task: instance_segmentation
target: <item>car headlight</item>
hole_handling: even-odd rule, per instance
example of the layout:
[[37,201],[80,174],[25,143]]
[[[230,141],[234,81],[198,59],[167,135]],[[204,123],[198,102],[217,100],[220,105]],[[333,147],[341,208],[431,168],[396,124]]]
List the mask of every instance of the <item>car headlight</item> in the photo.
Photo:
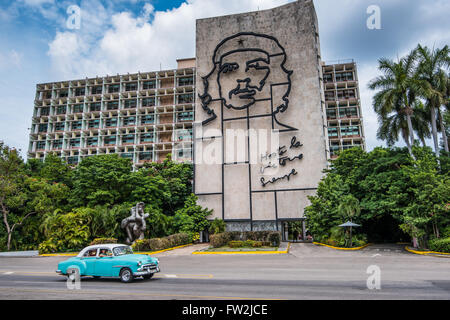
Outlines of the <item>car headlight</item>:
[[142,264],[142,262],[140,260],[137,264],[139,265],[137,266],[141,266]]

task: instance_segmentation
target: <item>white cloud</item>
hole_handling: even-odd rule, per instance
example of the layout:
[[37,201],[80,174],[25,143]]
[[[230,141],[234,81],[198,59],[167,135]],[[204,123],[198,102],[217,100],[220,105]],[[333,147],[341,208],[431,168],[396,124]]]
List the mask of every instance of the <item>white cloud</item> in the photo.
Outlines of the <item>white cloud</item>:
[[48,53],[52,61],[53,69],[56,77],[71,78],[131,72],[158,70],[161,64],[163,69],[175,68],[176,58],[192,57],[195,53],[195,20],[200,18],[272,8],[287,3],[293,0],[252,0],[248,1],[236,0],[189,0],[173,10],[155,12],[153,6],[148,3],[144,5],[140,16],[134,16],[129,12],[112,12],[105,8],[97,1],[82,2],[81,29],[75,32],[69,31],[59,32],[50,44]]

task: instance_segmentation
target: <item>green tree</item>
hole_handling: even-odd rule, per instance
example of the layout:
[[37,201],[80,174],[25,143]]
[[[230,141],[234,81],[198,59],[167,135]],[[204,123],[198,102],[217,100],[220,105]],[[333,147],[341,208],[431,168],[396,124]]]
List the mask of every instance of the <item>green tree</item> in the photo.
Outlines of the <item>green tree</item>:
[[357,199],[352,195],[347,195],[343,197],[343,198],[340,202],[339,206],[338,207],[338,211],[344,218],[345,219],[350,219],[351,222],[355,217],[359,216],[361,210],[359,200]]
[[176,213],[173,220],[175,232],[183,232],[192,234],[209,229],[209,220],[206,218],[212,214],[212,210],[204,208],[197,204],[198,199],[195,195],[191,194],[186,200],[183,208],[179,209]]
[[419,62],[417,71],[420,78],[426,86],[423,96],[426,100],[427,108],[429,112],[435,151],[438,157],[440,153],[437,132],[437,118],[440,118],[441,131],[444,142],[444,151],[449,152],[446,132],[440,108],[447,102],[448,98],[447,93],[449,89],[448,78],[446,73],[449,69],[450,65],[450,49],[447,45],[440,49],[431,50],[425,46],[418,45],[416,50],[418,55]]
[[71,193],[70,202],[73,207],[81,207],[85,206],[94,207],[98,205],[106,205],[110,206],[123,203],[130,200],[131,192],[133,188],[130,179],[132,168],[132,162],[128,159],[121,158],[116,154],[111,155],[104,155],[85,158],[76,168],[73,173],[73,188]]
[[[419,95],[423,93],[423,82],[418,76],[415,71],[415,63],[417,54],[415,50],[397,62],[385,58],[379,59],[379,70],[383,72],[383,75],[376,78],[369,83],[369,88],[373,90],[379,90],[375,95],[373,99],[373,107],[379,118],[380,126],[393,112],[406,117],[406,128],[401,128],[403,137],[411,155],[414,142],[414,132],[412,119],[414,112],[413,107]],[[390,123],[397,123],[391,119]],[[391,131],[399,131],[399,129],[393,130]],[[388,135],[393,137],[394,135]]]

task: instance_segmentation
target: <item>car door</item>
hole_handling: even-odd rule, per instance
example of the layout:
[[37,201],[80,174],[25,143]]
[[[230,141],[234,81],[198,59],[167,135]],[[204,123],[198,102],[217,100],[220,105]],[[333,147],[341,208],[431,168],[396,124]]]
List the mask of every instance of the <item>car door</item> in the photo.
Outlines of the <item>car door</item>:
[[86,276],[95,275],[95,267],[97,259],[97,249],[91,249],[86,252],[81,259],[84,263],[86,267],[86,268],[82,274],[83,275],[88,275]]
[[95,269],[95,276],[111,277],[112,275],[112,266],[114,262],[114,258],[111,250],[107,248],[100,248],[98,254],[98,256],[96,260]]

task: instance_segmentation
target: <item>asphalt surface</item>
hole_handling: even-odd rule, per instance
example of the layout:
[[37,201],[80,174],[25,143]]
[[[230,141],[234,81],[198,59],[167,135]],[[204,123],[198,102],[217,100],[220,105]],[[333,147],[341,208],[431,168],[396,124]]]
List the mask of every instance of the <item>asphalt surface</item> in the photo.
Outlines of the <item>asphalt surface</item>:
[[[18,299],[22,300],[43,299],[64,299],[68,300],[81,299],[98,299],[205,300],[275,299],[290,300],[329,299],[439,299],[450,300],[450,259],[417,255],[406,252],[401,245],[374,245],[359,251],[341,251],[309,244],[292,244],[290,254],[276,255],[191,255],[192,251],[205,245],[193,246],[156,255],[160,260],[161,271],[151,280],[136,279],[131,284],[125,284],[116,279],[95,279],[88,277],[82,279],[80,289],[71,290],[67,288],[66,278],[56,275],[57,262],[67,259],[66,257],[0,257],[0,299]],[[380,289],[368,289],[367,279],[372,275],[366,272],[370,266],[376,266],[380,272]]]

